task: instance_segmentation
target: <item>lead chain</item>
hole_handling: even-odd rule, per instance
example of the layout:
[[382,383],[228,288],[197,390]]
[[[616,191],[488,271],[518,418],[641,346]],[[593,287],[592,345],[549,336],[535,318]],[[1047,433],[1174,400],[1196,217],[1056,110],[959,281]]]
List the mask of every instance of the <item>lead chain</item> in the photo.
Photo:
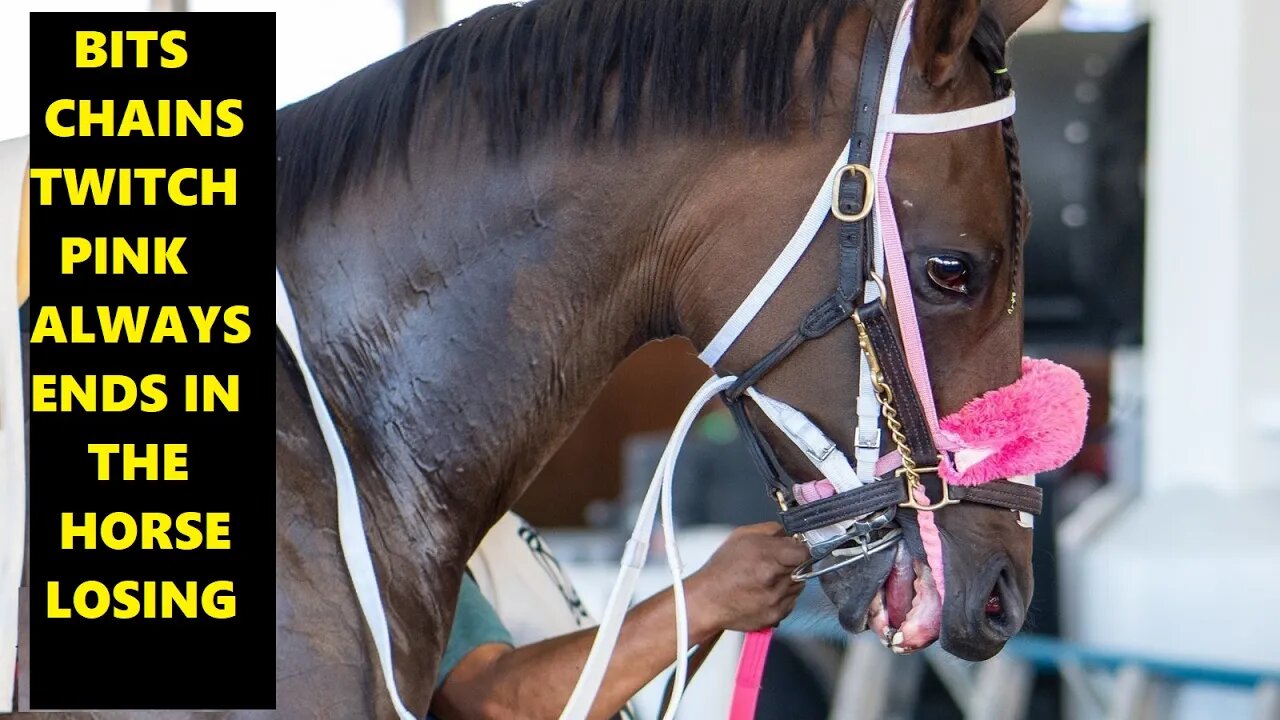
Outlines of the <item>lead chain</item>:
[[920,482],[920,475],[911,450],[893,404],[894,399],[892,389],[886,382],[865,325],[856,312],[852,316],[858,331],[860,347],[867,358],[873,384],[878,400],[882,406],[884,419],[890,431],[892,439],[901,457],[902,467],[900,472],[907,480],[908,497],[910,497]]

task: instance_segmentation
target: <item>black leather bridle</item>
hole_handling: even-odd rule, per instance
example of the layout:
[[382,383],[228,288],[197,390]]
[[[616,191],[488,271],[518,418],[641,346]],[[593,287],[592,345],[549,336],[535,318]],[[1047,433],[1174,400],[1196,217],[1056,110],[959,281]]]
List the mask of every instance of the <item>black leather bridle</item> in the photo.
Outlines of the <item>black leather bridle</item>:
[[[873,274],[871,162],[882,87],[890,54],[891,35],[872,12],[861,60],[847,164],[837,174],[838,191],[833,213],[838,223],[838,267],[835,291],[810,310],[794,332],[738,376],[737,382],[721,393],[772,496],[780,506],[779,519],[786,532],[798,536],[839,523],[852,523],[840,537],[811,546],[812,560],[797,568],[793,576],[799,581],[829,572],[896,543],[901,532],[894,517],[900,508],[933,511],[964,501],[1037,515],[1042,509],[1042,492],[1036,487],[1001,479],[973,486],[948,484],[938,474],[939,455],[921,401],[909,372],[896,325],[888,313],[885,295],[866,301],[862,294],[866,282]],[[860,347],[873,362],[873,374],[891,431],[906,441],[897,444],[903,455],[903,467],[886,474],[876,481],[806,504],[798,504],[792,483],[749,415],[744,402],[747,391],[806,342],[822,337],[849,319],[856,323]],[[913,491],[918,486],[928,500],[920,502]],[[903,1],[892,3],[895,16]]]

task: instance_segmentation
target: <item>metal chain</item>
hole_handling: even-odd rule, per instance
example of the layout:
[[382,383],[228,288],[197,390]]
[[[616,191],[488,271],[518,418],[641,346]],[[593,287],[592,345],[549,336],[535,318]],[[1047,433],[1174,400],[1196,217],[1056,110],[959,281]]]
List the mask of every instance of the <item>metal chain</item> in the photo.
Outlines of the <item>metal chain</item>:
[[862,320],[855,311],[852,316],[858,331],[860,347],[866,356],[871,371],[873,384],[878,400],[882,406],[885,422],[890,431],[892,439],[901,457],[902,467],[900,473],[907,478],[908,496],[912,493],[919,484],[920,475],[910,447],[893,404],[894,399],[892,389],[886,382],[866,328]]

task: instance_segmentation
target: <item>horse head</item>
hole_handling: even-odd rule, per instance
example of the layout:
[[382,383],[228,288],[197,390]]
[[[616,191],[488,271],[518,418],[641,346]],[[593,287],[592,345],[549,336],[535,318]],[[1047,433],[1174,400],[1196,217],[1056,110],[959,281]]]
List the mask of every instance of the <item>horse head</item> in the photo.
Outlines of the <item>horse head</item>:
[[[966,659],[988,659],[1022,627],[1032,595],[1030,511],[1039,507],[1028,486],[1035,473],[1062,465],[1080,448],[1087,400],[1077,375],[1056,365],[1022,358],[1020,257],[1028,221],[1012,124],[1006,113],[987,114],[1012,92],[1004,57],[1005,39],[1044,3],[1039,1],[922,0],[873,3],[871,20],[847,18],[835,28],[827,113],[808,118],[816,132],[796,132],[784,143],[756,147],[727,159],[692,207],[705,231],[686,268],[675,299],[681,324],[719,373],[741,378],[726,394],[743,430],[764,439],[756,453],[767,474],[790,477],[772,483],[785,517],[809,516],[797,525],[823,568],[821,584],[851,633],[871,628],[896,652],[914,652],[941,638],[944,649]],[[761,307],[741,321],[740,301],[756,289],[816,188],[814,167],[825,167],[852,126],[848,164],[832,170],[834,218],[825,218],[811,245]],[[835,498],[857,487],[904,494],[872,514],[866,506],[840,512]],[[877,112],[872,101],[900,61],[901,79]],[[820,523],[802,506],[817,500],[832,508]],[[890,134],[873,157],[868,127]],[[859,282],[832,295],[832,275],[842,287],[852,266]],[[832,452],[841,457],[843,482],[830,473]],[[865,160],[855,162],[858,143],[866,143]],[[910,49],[895,61],[892,46]]]

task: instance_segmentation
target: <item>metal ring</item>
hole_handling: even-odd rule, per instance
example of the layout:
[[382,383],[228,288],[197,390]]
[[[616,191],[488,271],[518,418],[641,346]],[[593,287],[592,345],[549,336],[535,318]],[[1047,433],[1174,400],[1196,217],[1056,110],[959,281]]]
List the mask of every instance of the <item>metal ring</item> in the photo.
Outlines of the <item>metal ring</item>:
[[[873,207],[876,190],[876,180],[874,172],[867,166],[860,164],[847,164],[838,169],[834,177],[832,184],[831,213],[838,219],[845,222],[856,222],[864,219],[869,215]],[[846,174],[863,176],[865,181],[862,207],[854,214],[845,213],[840,208],[839,200],[840,196],[841,182]]]
[[865,300],[867,295],[864,289],[861,304],[854,308],[850,316],[861,329],[860,334],[865,328],[862,321],[858,314],[859,310],[870,305],[870,302],[879,301],[886,308],[890,307],[889,297],[887,291],[887,287],[884,281],[880,275],[873,271],[869,271],[868,276],[875,283],[879,290],[879,297],[872,301]]
[[[894,546],[901,537],[902,533],[901,528],[893,528],[880,538],[864,546],[862,552],[854,554],[850,548],[849,554],[842,553],[838,555],[833,551],[818,558],[811,558],[795,568],[791,574],[791,579],[796,582],[803,582],[847,566]],[[830,564],[820,564],[834,557],[839,559]]]
[[872,271],[868,273],[870,278],[879,287],[879,299],[885,307],[889,307],[889,297],[886,284],[882,278],[878,273]]
[[[917,487],[922,487],[917,481],[913,481],[905,468],[899,468],[894,472],[896,478],[907,474],[907,501],[899,503],[899,507],[903,507],[923,511],[936,511],[950,505],[959,504],[961,500],[950,497],[950,484],[939,477],[943,497],[937,502],[922,504],[916,501],[913,491]],[[939,466],[915,467],[915,474],[938,474]],[[943,456],[939,454],[939,462],[945,462]]]
[[[897,506],[891,505],[875,513],[853,521],[846,532],[836,537],[809,546],[814,556],[820,558],[830,554],[833,550],[844,547],[862,537],[868,537],[872,533],[883,529],[894,520],[897,510]],[[802,534],[796,535],[803,538]]]
[[909,495],[908,500],[898,504],[901,507],[922,511],[934,512],[950,505],[960,504],[960,500],[954,499],[949,496],[948,485],[942,482],[943,492],[943,496],[941,500],[932,503],[921,505],[915,500],[914,495]]

